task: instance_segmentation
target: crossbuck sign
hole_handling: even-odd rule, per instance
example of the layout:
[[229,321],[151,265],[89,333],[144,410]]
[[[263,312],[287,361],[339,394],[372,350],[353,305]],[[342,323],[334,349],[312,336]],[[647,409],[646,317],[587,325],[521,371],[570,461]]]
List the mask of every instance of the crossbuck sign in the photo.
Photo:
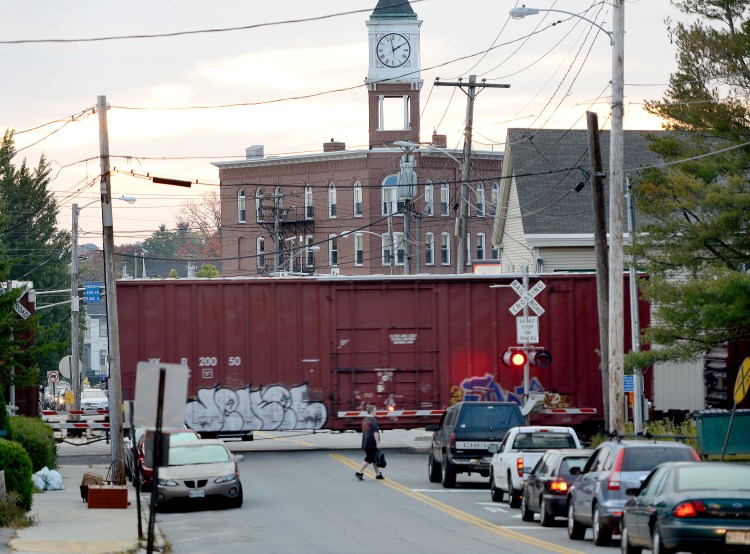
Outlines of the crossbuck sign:
[[514,316],[526,306],[527,306],[539,316],[541,316],[545,311],[534,298],[546,287],[542,281],[537,282],[532,288],[527,291],[522,284],[515,280],[510,285],[516,292],[519,295],[520,299],[509,308],[510,311]]

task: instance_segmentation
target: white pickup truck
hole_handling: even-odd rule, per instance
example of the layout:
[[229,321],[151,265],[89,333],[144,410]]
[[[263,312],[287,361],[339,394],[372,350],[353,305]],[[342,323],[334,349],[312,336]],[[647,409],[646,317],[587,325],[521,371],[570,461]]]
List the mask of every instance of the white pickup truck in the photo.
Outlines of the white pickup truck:
[[491,461],[490,474],[491,499],[496,502],[501,502],[507,492],[510,506],[514,508],[520,507],[523,485],[533,468],[546,451],[550,449],[571,448],[582,448],[576,433],[572,428],[557,426],[521,426],[508,429],[500,445],[495,444],[490,446],[490,450],[493,454]]

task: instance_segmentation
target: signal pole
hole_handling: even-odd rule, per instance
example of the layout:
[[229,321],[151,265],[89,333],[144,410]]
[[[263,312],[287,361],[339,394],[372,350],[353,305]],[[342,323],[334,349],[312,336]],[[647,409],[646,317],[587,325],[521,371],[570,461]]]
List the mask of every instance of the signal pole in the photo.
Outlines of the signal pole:
[[458,238],[458,245],[456,273],[461,274],[465,272],[467,257],[467,243],[469,208],[468,201],[469,197],[470,161],[472,137],[474,103],[477,93],[476,88],[510,88],[510,84],[487,84],[484,79],[479,85],[476,81],[476,75],[470,75],[468,85],[464,91],[465,85],[460,78],[458,82],[440,82],[439,78],[435,78],[435,86],[458,86],[467,96],[467,107],[464,137],[463,162],[461,169],[461,177],[462,181],[460,189],[459,206],[459,214],[457,219],[456,234]]

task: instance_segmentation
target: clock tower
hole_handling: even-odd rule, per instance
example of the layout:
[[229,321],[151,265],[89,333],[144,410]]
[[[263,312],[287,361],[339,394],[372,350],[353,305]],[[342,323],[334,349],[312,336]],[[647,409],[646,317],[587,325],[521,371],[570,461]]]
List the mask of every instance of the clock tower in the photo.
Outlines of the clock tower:
[[407,141],[420,142],[420,114],[419,95],[423,82],[420,78],[420,29],[421,23],[407,0],[379,0],[366,25],[368,29],[369,57],[368,75],[365,81],[368,92],[369,116],[369,149],[387,147],[396,141]]

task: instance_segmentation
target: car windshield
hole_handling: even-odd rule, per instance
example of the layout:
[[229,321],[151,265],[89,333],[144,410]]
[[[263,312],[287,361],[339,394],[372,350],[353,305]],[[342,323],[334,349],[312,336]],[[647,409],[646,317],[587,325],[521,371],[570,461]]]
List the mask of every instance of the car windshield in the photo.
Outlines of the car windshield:
[[230,455],[226,448],[219,444],[214,444],[210,445],[191,445],[171,447],[169,451],[169,466],[216,463],[225,462],[230,461]]
[[567,457],[562,460],[560,467],[560,473],[565,474],[570,474],[572,468],[576,467],[582,469],[588,460],[588,456],[581,457]]
[[633,471],[650,471],[659,464],[671,461],[697,461],[691,448],[673,447],[645,446],[641,447],[637,446],[635,447],[629,447],[625,449],[622,465],[622,471],[626,472]]
[[518,425],[523,424],[523,420],[519,421],[515,414],[519,413],[511,407],[502,407],[478,404],[479,405],[465,405],[461,412],[459,424],[460,428],[497,430],[495,429],[506,429]]
[[519,433],[514,440],[513,447],[517,449],[539,449],[546,450],[554,448],[575,448],[576,446],[572,436],[567,433],[533,432],[527,432],[525,433]]
[[[693,466],[680,467],[677,471],[675,487],[676,491],[703,490],[716,490],[729,491],[748,490],[750,486],[750,466],[729,464],[718,469],[714,466],[711,471],[707,471],[707,467],[702,464],[697,464]],[[740,485],[745,484],[744,489],[739,489]]]

